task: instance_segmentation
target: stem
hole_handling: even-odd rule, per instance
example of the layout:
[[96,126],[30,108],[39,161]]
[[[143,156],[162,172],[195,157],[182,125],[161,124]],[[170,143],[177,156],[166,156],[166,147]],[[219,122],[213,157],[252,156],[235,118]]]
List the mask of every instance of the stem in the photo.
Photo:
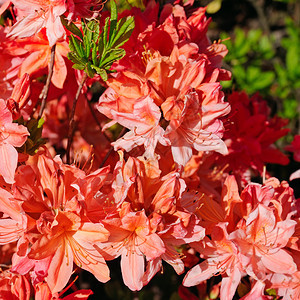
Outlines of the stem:
[[1,264],[0,263],[0,268],[5,268],[10,269],[12,266],[11,265]]
[[266,36],[270,36],[270,27],[267,19],[264,13],[263,7],[264,3],[264,0],[249,0],[249,1],[255,9],[257,13],[258,17],[264,32],[268,35]]
[[74,117],[77,103],[82,89],[85,82],[87,78],[87,74],[85,72],[84,74],[81,81],[79,86],[78,87],[73,103],[72,109],[69,118],[69,123],[68,140],[67,145],[66,156],[67,164],[70,164],[70,151],[73,138],[74,131],[75,127],[75,122]]
[[48,94],[52,76],[53,74],[54,65],[55,55],[56,44],[54,44],[51,48],[51,54],[49,70],[45,86],[44,86],[39,98],[42,99],[41,104],[40,110],[38,115],[38,119],[40,119],[42,115],[46,105],[46,101]]

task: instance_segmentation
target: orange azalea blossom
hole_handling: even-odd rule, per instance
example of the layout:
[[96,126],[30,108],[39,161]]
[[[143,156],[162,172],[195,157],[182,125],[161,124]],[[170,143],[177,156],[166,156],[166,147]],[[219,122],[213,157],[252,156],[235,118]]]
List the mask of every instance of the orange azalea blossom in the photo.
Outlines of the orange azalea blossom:
[[96,17],[101,9],[103,8],[103,4],[101,0],[68,0],[66,3],[68,7],[67,19],[72,20],[79,18],[87,18]]
[[10,97],[14,87],[14,84],[18,76],[19,67],[23,60],[20,56],[12,56],[7,53],[7,49],[12,46],[12,42],[7,40],[9,39],[6,36],[7,28],[1,26],[0,29],[0,86],[0,98],[6,99]]
[[14,0],[10,1],[7,1],[0,10],[0,15],[9,7],[10,3],[14,4],[14,11],[16,15],[17,21],[11,29],[9,36],[22,38],[26,37],[30,37],[36,34],[44,28],[48,39],[50,47],[55,44],[64,37],[66,33],[61,21],[60,17],[66,13],[68,20],[74,20],[78,18],[87,18],[96,17],[103,7],[101,0],[57,0],[39,0],[35,1],[29,0]]
[[26,105],[30,93],[30,89],[29,76],[26,72],[21,78],[17,80],[11,96],[8,100],[7,104],[9,108],[12,113],[14,121],[20,117],[20,110]]
[[[82,171],[73,166],[64,165],[57,157],[54,161],[48,153],[41,152],[36,155],[30,165],[20,166],[17,172],[15,185],[13,187],[13,195],[2,189],[1,205],[0,210],[11,218],[0,218],[0,226],[6,229],[1,232],[1,242],[6,243],[18,240],[18,250],[13,257],[13,271],[23,275],[33,268],[32,280],[35,285],[44,280],[46,281],[52,293],[60,292],[68,281],[72,273],[74,263],[94,274],[99,281],[104,282],[109,281],[109,270],[102,256],[98,250],[99,244],[107,240],[109,233],[100,222],[94,223],[84,216],[84,202],[86,198],[93,197],[98,190],[94,190],[95,185],[94,180],[101,183],[106,176],[108,169],[99,170],[88,176]],[[86,187],[79,190],[81,184]],[[26,220],[21,223],[23,216]]]
[[[227,148],[222,140],[223,126],[219,118],[229,113],[230,107],[228,103],[224,103],[219,83],[210,83],[205,79],[208,62],[204,56],[194,60],[188,59],[175,47],[170,57],[162,57],[157,51],[147,59],[144,79],[129,71],[121,73],[108,81],[110,88],[101,96],[98,106],[99,111],[131,130],[114,144],[115,149],[124,149],[128,151],[139,145],[145,144],[146,156],[153,157],[157,141],[163,145],[171,145],[172,152],[174,161],[181,165],[185,165],[192,156],[192,148],[201,151],[209,151],[214,150],[224,154],[227,153]],[[130,97],[129,105],[121,105]],[[132,89],[135,93],[130,96]],[[136,94],[136,101],[132,100]],[[163,115],[159,113],[161,108]]]
[[228,223],[220,223],[215,226],[211,234],[211,240],[207,237],[202,241],[198,243],[192,243],[191,245],[207,259],[194,267],[187,273],[183,281],[183,286],[192,286],[197,285],[207,279],[217,274],[223,274],[224,276],[222,280],[220,292],[220,299],[232,299],[235,293],[237,287],[242,277],[246,274],[242,264],[239,249],[229,236],[226,228]]
[[150,281],[153,276],[162,268],[162,259],[172,265],[178,274],[184,273],[184,265],[180,255],[176,250],[184,243],[201,240],[204,236],[204,229],[199,225],[196,217],[181,206],[180,199],[185,187],[184,183],[177,172],[171,173],[163,177],[147,172],[147,165],[144,160],[130,157],[125,164],[121,156],[121,162],[116,166],[114,185],[114,199],[108,200],[107,206],[111,201],[115,202],[115,210],[107,208],[107,217],[102,221],[111,234],[107,242],[101,244],[106,261],[121,256],[121,266],[124,283],[132,290],[139,290]]
[[243,263],[249,275],[260,280],[265,280],[266,273],[274,273],[291,274],[297,271],[297,267],[291,255],[284,249],[295,230],[296,222],[292,220],[288,220],[276,222],[276,218],[272,209],[262,204],[258,204],[256,208],[249,214],[246,221],[242,221],[240,225],[241,228],[232,233],[232,237],[239,246],[243,256]]
[[[202,241],[189,244],[206,260],[193,268],[187,274],[183,282],[185,286],[197,285],[217,273],[221,273],[223,277],[221,286],[220,299],[232,299],[238,284],[242,276],[248,275],[255,280],[259,280],[254,286],[250,293],[242,299],[252,299],[253,295],[263,295],[265,284],[268,280],[272,281],[274,274],[280,274],[289,277],[297,271],[298,259],[298,249],[297,245],[298,235],[295,231],[299,215],[296,203],[292,190],[285,181],[281,183],[275,178],[270,178],[264,186],[253,183],[249,184],[239,196],[237,185],[232,175],[226,179],[222,192],[221,203],[200,196],[197,215],[203,220],[200,225],[204,226],[211,238],[206,237]],[[196,204],[190,208],[194,211]]]
[[[51,49],[44,29],[37,34],[32,37],[28,38],[14,40],[13,44],[8,44],[7,47],[6,52],[12,56],[21,56],[23,59],[19,69],[19,77],[21,77],[26,73],[30,75],[42,70],[48,67],[50,63],[51,53]],[[53,73],[51,81],[56,87],[62,89],[67,75],[67,68],[64,59],[69,51],[68,45],[66,41],[63,41],[56,44],[55,58],[54,59]]]
[[65,0],[39,0],[35,1],[29,0],[13,0],[11,1],[17,9],[18,15],[18,21],[12,28],[9,35],[13,37],[20,37],[18,38],[28,37],[32,36],[39,32],[42,28],[46,28],[46,34],[49,41],[49,47],[53,46],[56,42],[64,36],[65,32],[64,28],[61,22],[60,17],[65,12],[67,8]]
[[20,203],[16,201],[12,202],[11,199],[13,199],[13,195],[4,189],[0,188],[0,210],[4,215],[0,220],[0,245],[5,245],[19,240],[22,236],[26,230],[28,224],[27,219],[22,208]]

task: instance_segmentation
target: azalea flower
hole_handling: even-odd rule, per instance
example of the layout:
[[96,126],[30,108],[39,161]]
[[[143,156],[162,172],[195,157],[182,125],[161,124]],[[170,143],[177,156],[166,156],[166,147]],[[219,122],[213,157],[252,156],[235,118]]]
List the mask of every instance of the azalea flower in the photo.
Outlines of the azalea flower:
[[[45,30],[41,30],[40,32],[33,37],[21,39],[16,39],[11,47],[7,47],[6,52],[13,56],[20,56],[20,50],[23,49],[21,54],[23,59],[18,72],[20,77],[24,76],[26,73],[30,75],[39,72],[45,68],[49,67],[50,63],[51,53],[51,47],[46,36]],[[53,69],[53,73],[51,81],[56,87],[62,89],[67,75],[67,68],[64,59],[66,57],[69,50],[69,47],[66,41],[60,41],[62,42],[57,42],[56,47]]]
[[183,281],[183,286],[194,286],[215,275],[220,274],[224,274],[221,285],[220,294],[220,299],[232,299],[235,293],[237,287],[241,279],[245,275],[245,271],[242,265],[239,249],[228,235],[226,228],[227,224],[225,223],[220,223],[214,227],[211,236],[211,240],[207,237],[202,241],[198,243],[192,243],[191,245],[198,251],[205,256],[206,260],[192,268],[186,275]]
[[41,0],[35,1],[25,0],[17,1],[13,0],[12,2],[15,6],[17,8],[18,14],[22,14],[21,15],[17,23],[13,26],[11,32],[10,30],[9,36],[23,38],[32,36],[39,32],[42,28],[46,28],[46,34],[49,41],[49,47],[53,46],[56,42],[64,36],[65,31],[60,19],[60,16],[65,13],[67,8],[65,0]]
[[253,277],[262,280],[266,279],[264,274],[274,272],[274,273],[291,274],[297,271],[297,267],[292,257],[284,248],[287,244],[289,239],[294,233],[296,222],[292,220],[288,220],[276,222],[275,216],[271,208],[269,208],[262,204],[258,204],[256,208],[251,212],[247,218],[246,222],[243,222],[241,228],[232,233],[232,237],[239,246],[244,257],[243,261],[248,274]]
[[[121,267],[124,283],[132,290],[139,290],[150,281],[155,274],[162,268],[162,259],[171,265],[179,275],[184,272],[184,263],[176,249],[185,243],[201,240],[204,236],[204,229],[200,226],[196,216],[181,208],[180,201],[181,195],[185,188],[184,183],[176,172],[171,173],[160,179],[159,176],[148,177],[145,161],[131,158],[124,164],[122,156],[120,163],[116,168],[114,187],[119,187],[114,194],[114,199],[109,198],[107,205],[114,200],[116,209],[105,208],[108,216],[102,221],[111,234],[108,240],[101,245],[105,259],[110,260],[121,256]],[[103,198],[100,193],[99,200]]]
[[93,273],[98,280],[105,282],[109,280],[109,270],[103,258],[98,249],[100,243],[108,239],[109,233],[100,222],[95,223],[86,218],[83,213],[84,207],[82,202],[86,198],[90,198],[89,179],[86,182],[84,191],[80,192],[75,180],[83,180],[87,177],[84,172],[72,166],[65,166],[59,159],[53,160],[49,154],[42,151],[35,158],[35,163],[19,167],[16,177],[16,182],[13,188],[12,194],[1,189],[2,196],[0,210],[11,218],[0,218],[0,226],[6,228],[1,234],[0,242],[5,243],[18,241],[18,250],[13,257],[13,271],[23,275],[32,270],[32,279],[35,285],[44,280],[46,281],[52,293],[60,292],[67,283],[73,271],[73,262],[80,267]]

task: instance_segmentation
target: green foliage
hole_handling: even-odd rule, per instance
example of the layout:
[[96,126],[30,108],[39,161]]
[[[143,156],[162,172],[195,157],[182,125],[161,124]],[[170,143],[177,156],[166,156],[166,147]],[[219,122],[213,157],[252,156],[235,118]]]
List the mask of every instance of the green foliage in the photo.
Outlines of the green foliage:
[[63,18],[63,24],[72,34],[69,41],[70,53],[68,53],[68,58],[74,63],[73,68],[85,71],[89,77],[93,78],[97,72],[105,82],[108,78],[108,73],[114,72],[110,69],[114,62],[121,59],[126,55],[125,50],[121,48],[128,40],[134,28],[134,21],[133,17],[122,18],[118,21],[117,7],[115,2],[111,0],[111,16],[106,18],[104,26],[100,34],[100,25],[98,20],[91,20],[88,22],[82,21],[82,32],[74,23],[68,24]]
[[17,148],[18,152],[21,153],[32,155],[36,154],[40,146],[44,145],[46,142],[46,140],[42,138],[42,131],[44,122],[44,118],[38,119],[33,119],[33,118],[28,121],[25,121],[22,117],[16,122],[21,125],[25,126],[28,130],[30,134],[30,135],[27,139],[25,144],[21,147]]
[[[246,34],[242,29],[238,28],[235,31],[235,38],[224,42],[228,48],[229,54],[225,57],[225,61],[230,64],[232,69],[233,81],[227,83],[223,83],[224,87],[229,87],[233,84],[240,89],[245,91],[250,94],[267,89],[271,86],[275,78],[275,73],[269,70],[264,70],[263,62],[273,57],[274,53],[273,47],[269,39],[263,35],[262,30],[256,29],[251,30]],[[220,37],[224,39],[228,36],[223,33]]]
[[285,50],[286,54],[284,62],[275,62],[274,66],[277,78],[275,86],[275,93],[279,98],[286,99],[283,103],[283,111],[279,112],[280,115],[291,119],[297,117],[297,108],[299,104],[299,99],[297,93],[299,93],[300,85],[300,70],[299,66],[300,62],[300,28],[295,25],[291,19],[287,19],[286,22],[288,35],[281,40],[281,45]]
[[[299,67],[300,61],[300,30],[291,19],[286,19],[286,36],[282,38],[279,46],[274,37],[265,35],[260,29],[252,29],[247,32],[240,28],[236,28],[232,39],[224,41],[228,49],[228,54],[225,58],[226,63],[230,66],[232,73],[232,80],[229,82],[222,82],[224,88],[234,88],[240,90],[245,90],[249,95],[259,91],[263,95],[271,96],[281,102],[280,106],[282,110],[278,112],[281,117],[292,119],[297,116],[297,108],[299,99],[297,99],[297,91],[300,87],[300,71]],[[220,38],[225,39],[229,36],[223,32]]]

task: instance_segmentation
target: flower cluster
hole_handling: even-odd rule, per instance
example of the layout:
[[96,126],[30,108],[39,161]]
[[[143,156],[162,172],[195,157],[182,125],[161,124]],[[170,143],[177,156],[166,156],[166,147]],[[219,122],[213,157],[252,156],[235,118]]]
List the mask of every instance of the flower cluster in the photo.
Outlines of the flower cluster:
[[[230,73],[220,67],[227,50],[222,41],[212,43],[206,35],[210,21],[205,15],[205,8],[193,9],[192,2],[168,4],[161,7],[154,1],[146,1],[144,10],[136,8],[122,12],[119,24],[124,24],[129,17],[134,17],[135,27],[128,41],[113,51],[127,54],[120,59],[106,58],[114,71],[109,69],[107,82],[98,73],[90,79],[78,65],[73,67],[68,59],[73,50],[86,51],[86,67],[91,49],[80,48],[85,42],[86,19],[96,19],[108,41],[115,25],[112,21],[108,30],[108,13],[102,10],[104,4],[97,0],[4,1],[0,10],[4,24],[0,30],[0,133],[0,299],[87,299],[93,290],[75,288],[75,275],[85,269],[104,285],[111,277],[107,262],[119,258],[123,282],[131,291],[140,291],[168,263],[178,275],[186,273],[178,292],[182,299],[196,298],[186,287],[195,286],[205,294],[203,287],[214,276],[219,280],[210,292],[225,300],[239,295],[243,299],[273,299],[270,291],[285,299],[300,299],[299,227],[300,223],[300,205],[288,183],[270,176],[264,169],[267,163],[288,164],[289,160],[273,143],[288,133],[285,120],[271,115],[267,102],[258,95],[250,97],[243,92],[223,93],[220,81],[230,80]],[[286,150],[294,152],[294,160],[299,160],[299,135]],[[251,182],[251,175],[263,175],[263,184]],[[98,47],[90,53],[94,61],[102,58],[97,56]],[[298,178],[297,172],[290,179]],[[243,284],[243,293],[238,289]]]

